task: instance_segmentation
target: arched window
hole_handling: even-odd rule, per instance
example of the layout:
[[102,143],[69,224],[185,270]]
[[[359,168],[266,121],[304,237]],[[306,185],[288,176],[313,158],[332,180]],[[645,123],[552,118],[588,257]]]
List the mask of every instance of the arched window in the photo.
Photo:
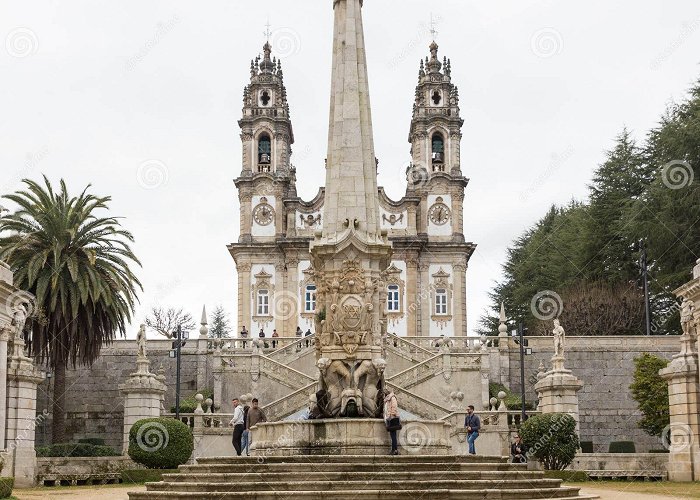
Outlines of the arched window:
[[432,135],[432,157],[433,171],[444,171],[444,163],[445,143],[444,138],[442,134],[437,132]]
[[436,289],[435,294],[435,315],[439,316],[443,315],[447,315],[448,311],[447,304],[448,298],[447,289]]
[[263,134],[259,137],[258,144],[258,172],[270,172],[271,158],[271,137],[267,134]]
[[316,311],[316,307],[317,287],[314,285],[307,285],[305,290],[304,307],[304,313],[313,313]]
[[269,291],[265,289],[261,289],[263,290],[258,290],[257,299],[257,316],[269,316]]
[[387,312],[400,312],[400,287],[397,285],[389,285],[387,292]]

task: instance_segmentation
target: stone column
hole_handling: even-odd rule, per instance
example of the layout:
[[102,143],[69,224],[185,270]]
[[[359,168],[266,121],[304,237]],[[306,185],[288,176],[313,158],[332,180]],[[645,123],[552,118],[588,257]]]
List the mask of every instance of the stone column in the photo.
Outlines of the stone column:
[[406,266],[406,312],[407,336],[412,337],[417,335],[417,320],[419,312],[420,303],[417,296],[418,282],[418,264],[414,257],[410,257],[405,260]]
[[670,432],[668,436],[664,432],[664,439],[668,440],[669,452],[668,476],[671,481],[700,481],[700,422],[698,398],[700,391],[700,364],[698,360],[698,346],[700,331],[700,265],[694,269],[694,279],[674,292],[679,297],[683,299],[681,310],[681,324],[684,332],[680,339],[681,345],[680,353],[675,355],[671,363],[658,373],[669,383]]
[[454,275],[453,311],[454,321],[454,335],[466,337],[467,333],[466,300],[466,266],[462,260],[453,266]]
[[35,486],[37,469],[35,446],[35,431],[38,419],[36,413],[37,387],[44,379],[44,374],[35,367],[32,360],[24,355],[24,342],[20,336],[20,329],[15,334],[10,344],[11,353],[7,365],[7,392],[6,437],[7,449],[12,450],[13,471],[15,479],[15,485],[19,487]]
[[[303,304],[304,296],[300,295],[299,282],[299,261],[294,258],[288,258],[285,264],[286,268],[285,275],[285,286],[284,290],[288,297],[294,297],[296,300],[291,300],[289,305],[290,309],[288,316],[288,321],[285,322],[285,327],[280,336],[289,337],[295,337],[296,331],[300,318],[301,311],[303,310]],[[303,294],[305,291],[301,291]]]
[[[535,387],[540,403],[539,409],[544,413],[568,413],[576,420],[576,432],[580,434],[579,417],[579,404],[577,392],[583,388],[583,383],[569,370],[564,367],[565,358],[564,353],[564,331],[559,324],[558,320],[555,320],[554,338],[555,342],[555,354],[552,358],[552,370],[546,372],[542,378],[536,383]],[[556,339],[561,339],[559,345]]]
[[251,281],[251,265],[248,263],[238,265],[238,272],[239,276],[238,283],[238,331],[241,331],[244,325],[250,333],[249,336],[255,333],[251,323],[251,292],[252,288]]
[[166,386],[162,378],[148,371],[150,363],[146,356],[139,356],[137,360],[137,371],[129,376],[125,382],[119,386],[120,391],[124,397],[123,442],[123,454],[127,456],[129,443],[129,433],[132,427],[137,421],[147,418],[156,418],[161,416],[161,401],[166,391]]
[[11,332],[9,325],[5,327],[0,326],[0,449],[6,449],[5,441],[6,435],[7,401],[7,380],[8,358],[8,342],[10,338]]

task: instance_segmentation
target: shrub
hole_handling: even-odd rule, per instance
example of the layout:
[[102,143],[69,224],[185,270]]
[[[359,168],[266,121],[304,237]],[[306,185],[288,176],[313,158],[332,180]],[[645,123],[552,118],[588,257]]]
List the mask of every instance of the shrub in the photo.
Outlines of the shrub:
[[131,469],[122,471],[121,478],[123,483],[132,484],[143,484],[147,482],[159,482],[163,480],[163,474],[176,473],[180,472],[176,469],[169,470],[169,469]]
[[634,442],[630,441],[621,441],[617,442],[610,442],[609,447],[608,453],[636,453],[636,448]]
[[581,441],[580,445],[582,453],[593,453],[594,446],[592,441]]
[[523,423],[520,429],[520,434],[529,448],[528,456],[538,459],[544,466],[546,470],[562,470],[569,466],[573,460],[579,447],[579,439],[576,433],[576,422],[570,414],[542,414],[533,416]]
[[[194,413],[197,407],[197,402],[195,398],[196,394],[201,394],[204,396],[204,400],[209,399],[213,399],[213,389],[203,389],[205,390],[198,391],[185,398],[180,400],[180,413]],[[171,409],[171,413],[176,413],[176,408],[174,405]]]
[[105,446],[105,440],[102,438],[83,438],[78,440],[78,443],[82,443],[89,444],[97,446]]
[[108,446],[97,446],[86,443],[63,443],[61,444],[56,444],[44,447],[37,447],[36,452],[38,457],[98,457],[117,456],[121,455],[112,448]]
[[[509,410],[520,410],[522,400],[520,395],[513,392],[504,385],[499,383],[489,383],[489,398],[497,397],[498,393],[502,391],[506,393],[505,403]],[[536,406],[532,403],[526,401],[526,410],[534,410]]]
[[132,460],[150,469],[174,469],[188,461],[194,449],[194,439],[190,428],[178,420],[170,418],[151,418],[141,420],[135,423],[130,430],[128,453]]
[[12,493],[14,485],[14,478],[10,477],[0,477],[0,498],[5,499],[10,497]]
[[650,435],[660,437],[663,431],[670,423],[668,383],[658,374],[659,370],[665,368],[669,362],[665,359],[645,353],[634,359],[635,369],[630,389],[639,409],[643,416],[638,422],[638,426]]

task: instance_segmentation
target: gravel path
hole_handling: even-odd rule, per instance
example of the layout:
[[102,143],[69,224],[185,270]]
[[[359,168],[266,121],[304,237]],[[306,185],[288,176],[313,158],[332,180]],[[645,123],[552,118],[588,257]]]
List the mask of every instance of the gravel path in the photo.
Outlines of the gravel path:
[[633,500],[676,499],[684,498],[685,497],[669,496],[655,494],[644,494],[635,492],[617,491],[610,489],[602,489],[583,487],[580,494],[598,495],[601,500]]
[[76,488],[64,487],[33,489],[25,490],[19,489],[13,490],[13,495],[20,500],[51,500],[55,499],[62,500],[128,500],[128,492],[137,491],[146,491],[144,486],[130,486],[94,487],[87,486]]

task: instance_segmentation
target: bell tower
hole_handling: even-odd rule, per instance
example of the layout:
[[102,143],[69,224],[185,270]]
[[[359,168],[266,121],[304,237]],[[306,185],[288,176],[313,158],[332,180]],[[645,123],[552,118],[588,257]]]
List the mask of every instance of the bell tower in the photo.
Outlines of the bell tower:
[[239,190],[241,242],[271,242],[285,233],[286,217],[282,201],[289,196],[296,196],[295,179],[295,170],[291,163],[292,146],[294,138],[281,61],[272,56],[273,49],[268,40],[263,47],[263,53],[250,62],[250,84],[245,87],[242,117],[239,121],[242,144],[242,170],[240,176],[235,182]]
[[440,172],[461,176],[460,152],[461,129],[464,122],[460,117],[458,88],[451,82],[451,61],[445,57],[441,63],[438,56],[438,45],[434,40],[430,46],[431,55],[420,62],[419,81],[416,90],[409,140],[412,146],[412,161],[415,168],[424,169],[429,173]]

